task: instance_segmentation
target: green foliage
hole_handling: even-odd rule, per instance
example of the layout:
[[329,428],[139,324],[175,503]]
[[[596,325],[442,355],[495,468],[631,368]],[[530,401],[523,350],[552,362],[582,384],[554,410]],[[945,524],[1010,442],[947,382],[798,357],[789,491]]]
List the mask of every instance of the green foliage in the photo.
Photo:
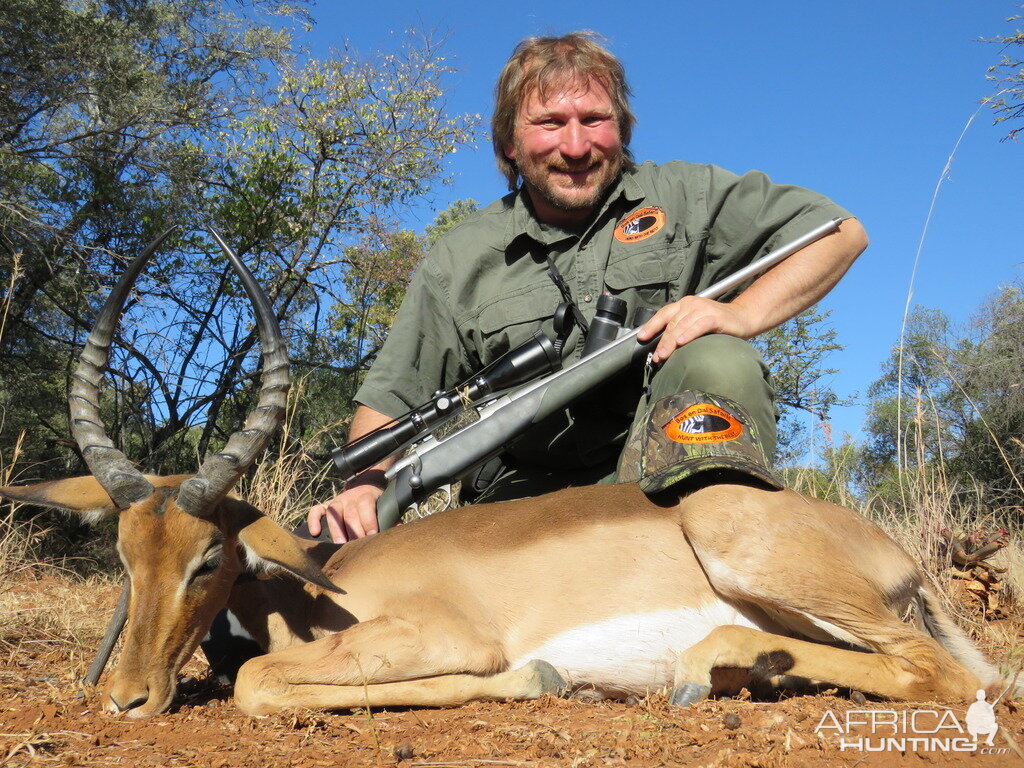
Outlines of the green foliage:
[[[0,444],[10,445],[18,431],[26,429],[25,460],[60,464],[37,473],[65,472],[77,461],[68,439],[64,400],[70,366],[99,306],[128,259],[171,222],[183,225],[141,278],[122,322],[101,405],[113,441],[152,471],[186,471],[237,427],[253,400],[258,360],[250,310],[217,247],[199,228],[212,222],[244,257],[272,298],[303,372],[303,359],[316,360],[321,378],[352,376],[387,326],[418,253],[412,234],[388,232],[381,221],[443,180],[444,157],[472,136],[472,119],[444,115],[442,84],[451,70],[429,40],[411,38],[403,50],[361,61],[348,56],[315,61],[293,50],[288,24],[310,21],[304,9],[266,0],[159,0],[139,1],[12,0],[0,6],[0,284],[5,286],[0,327]],[[356,299],[378,305],[351,324],[333,316],[332,307]],[[392,253],[393,261],[369,258],[376,250]]]
[[479,209],[479,205],[474,199],[461,199],[453,202],[444,210],[439,212],[433,224],[426,226],[426,239],[428,247],[432,247],[442,236],[468,216]]
[[[1024,31],[1017,29],[1011,34],[998,36],[987,41],[1000,45],[1000,63],[989,68],[988,79],[993,82],[997,90],[995,95],[984,100],[996,112],[995,123],[1018,121],[1024,117],[1024,58],[1019,51],[1024,44]],[[1013,127],[1007,132],[1006,139],[1015,139],[1023,127]],[[1023,16],[1015,15],[1006,19],[1007,22],[1019,21]]]
[[867,423],[870,439],[864,455],[870,472],[883,472],[884,468],[897,465],[902,457],[911,457],[924,462],[942,459],[949,436],[947,427],[962,404],[955,390],[950,387],[950,368],[954,355],[948,319],[941,311],[916,307],[908,317],[902,346],[895,346],[883,367],[882,376],[870,387],[868,393],[870,400]]
[[780,475],[787,486],[802,493],[843,506],[854,507],[859,503],[854,494],[862,458],[862,448],[847,438],[838,445],[828,445],[821,451],[820,464],[816,466],[790,466],[781,468]]
[[970,338],[963,343],[958,351],[959,363],[956,375],[956,389],[964,403],[962,420],[958,427],[960,445],[951,462],[953,472],[971,479],[986,488],[986,498],[991,504],[1021,506],[1024,501],[1024,492],[1020,472],[1024,464],[1024,393],[1022,389],[1021,372],[1024,361],[1024,287],[1017,283],[1001,289],[974,317]]
[[[288,45],[288,35],[233,13],[215,2],[74,3],[63,0],[14,0],[0,5],[0,195],[0,274],[7,285],[0,363],[0,396],[10,403],[3,439],[8,443],[13,430],[27,428],[30,439],[24,450],[31,461],[61,455],[67,432],[63,401],[69,362],[107,285],[124,267],[118,253],[135,253],[168,221],[200,213],[205,160],[197,145],[198,138],[216,128],[239,101],[227,84],[255,89],[264,78],[263,67],[280,60]],[[114,398],[112,430],[117,440],[125,404],[137,400],[127,390],[152,388],[120,369],[127,397]],[[257,2],[238,5],[255,14],[272,8],[271,3]]]
[[906,473],[940,475],[956,494],[979,495],[989,507],[1020,506],[1024,503],[1024,491],[1018,471],[1024,459],[1024,395],[1021,391],[1020,372],[1024,356],[1024,297],[1020,284],[1004,288],[981,307],[966,330],[954,331],[943,312],[917,308],[909,318],[903,344],[895,346],[881,376],[869,390],[868,440],[859,481],[864,491],[898,505]]
[[792,461],[802,452],[806,428],[802,417],[813,416],[818,422],[826,422],[831,408],[841,401],[826,381],[836,373],[835,369],[825,367],[825,360],[829,354],[844,347],[837,341],[837,332],[828,323],[829,312],[813,307],[786,323],[755,338],[753,342],[764,358],[772,375],[777,405],[780,411],[778,451],[780,462]]

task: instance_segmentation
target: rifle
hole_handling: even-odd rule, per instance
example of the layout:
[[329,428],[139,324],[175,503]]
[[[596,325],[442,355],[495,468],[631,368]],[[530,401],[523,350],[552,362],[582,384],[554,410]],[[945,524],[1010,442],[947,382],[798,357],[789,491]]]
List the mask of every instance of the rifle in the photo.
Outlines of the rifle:
[[[546,417],[563,408],[630,365],[647,357],[657,342],[657,337],[642,344],[636,339],[639,329],[625,330],[613,311],[604,314],[599,303],[595,344],[589,338],[582,359],[559,371],[560,359],[551,340],[538,330],[532,339],[503,356],[458,388],[435,394],[431,401],[390,424],[333,451],[335,462],[346,480],[408,446],[409,452],[386,470],[388,483],[376,506],[380,530],[393,526],[404,511],[501,452],[513,440]],[[716,299],[825,235],[837,231],[842,219],[834,218],[697,294],[702,298]],[[439,439],[434,432],[468,408],[476,408],[481,418]],[[645,318],[633,324],[642,325]]]

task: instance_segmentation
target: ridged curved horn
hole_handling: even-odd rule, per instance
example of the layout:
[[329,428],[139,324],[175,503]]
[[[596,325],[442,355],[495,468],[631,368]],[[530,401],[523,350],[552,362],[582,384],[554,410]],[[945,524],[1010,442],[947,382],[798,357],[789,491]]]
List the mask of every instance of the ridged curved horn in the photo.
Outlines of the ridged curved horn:
[[180,487],[177,503],[182,510],[196,517],[207,517],[215,505],[226,495],[267,444],[284,416],[289,386],[288,359],[281,332],[269,300],[250,272],[216,231],[209,229],[210,233],[218,242],[240,279],[254,309],[262,350],[262,385],[257,406],[248,416],[242,430],[234,432],[221,452],[210,456],[205,460],[195,477],[184,482]]
[[107,363],[114,332],[129,293],[145,265],[164,241],[177,227],[171,227],[159,235],[130,265],[110,294],[91,330],[72,378],[69,393],[70,421],[72,433],[91,472],[119,509],[127,508],[132,503],[149,495],[153,488],[140,471],[113,445],[101,421],[99,409],[99,390],[103,369]]

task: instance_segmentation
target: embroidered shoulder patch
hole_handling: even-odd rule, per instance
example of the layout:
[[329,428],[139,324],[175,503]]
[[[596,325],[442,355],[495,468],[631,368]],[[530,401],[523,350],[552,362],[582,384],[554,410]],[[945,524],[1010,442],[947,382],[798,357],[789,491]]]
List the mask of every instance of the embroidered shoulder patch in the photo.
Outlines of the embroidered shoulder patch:
[[715,443],[734,440],[743,433],[743,425],[725,410],[710,404],[699,404],[688,407],[669,421],[664,428],[665,435],[675,442],[686,444]]
[[657,233],[664,225],[666,221],[666,214],[662,208],[655,206],[649,206],[634,212],[621,221],[614,230],[615,237],[618,241],[626,243],[641,241]]

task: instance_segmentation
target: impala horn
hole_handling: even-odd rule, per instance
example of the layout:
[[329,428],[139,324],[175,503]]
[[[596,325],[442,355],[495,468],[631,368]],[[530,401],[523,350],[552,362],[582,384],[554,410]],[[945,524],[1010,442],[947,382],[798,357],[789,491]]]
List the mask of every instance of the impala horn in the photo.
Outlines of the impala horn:
[[108,297],[90,332],[71,381],[69,393],[70,421],[71,430],[88,468],[110,497],[118,509],[124,509],[153,492],[152,485],[121,451],[115,448],[102,423],[99,406],[99,389],[116,327],[129,293],[146,263],[176,227],[171,227],[159,235],[130,265]]

